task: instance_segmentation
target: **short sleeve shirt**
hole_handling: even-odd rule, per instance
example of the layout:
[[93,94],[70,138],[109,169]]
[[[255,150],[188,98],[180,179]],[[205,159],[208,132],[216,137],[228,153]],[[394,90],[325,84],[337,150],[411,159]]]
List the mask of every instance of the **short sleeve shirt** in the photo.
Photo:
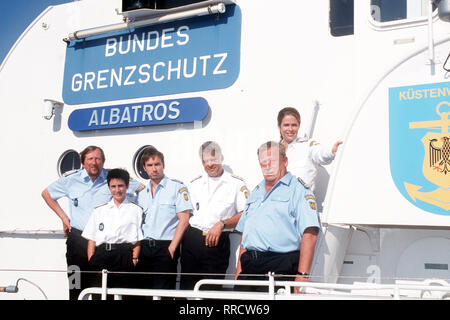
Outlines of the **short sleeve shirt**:
[[[74,228],[78,229],[82,231],[94,210],[94,208],[111,200],[112,196],[109,190],[107,182],[107,170],[103,169],[97,179],[93,182],[84,168],[75,172],[61,177],[46,188],[54,201],[66,196],[69,200],[69,207],[70,225]],[[130,180],[130,185],[127,191],[128,195],[133,194],[140,184],[140,183],[134,180]]]
[[190,225],[203,231],[207,231],[218,221],[230,218],[238,212],[243,211],[249,193],[244,181],[240,178],[225,171],[214,184],[210,183],[212,178],[207,175],[203,175],[193,180],[189,185],[189,190],[194,208],[193,215],[190,219]]
[[249,250],[278,252],[282,253],[299,250],[302,236],[305,229],[309,227],[315,227],[319,228],[319,223],[314,196],[310,189],[306,188],[298,179],[288,172],[286,175],[279,180],[266,196],[265,181],[262,181],[252,192],[247,202],[246,208],[243,213],[235,229],[242,232],[242,248]]
[[144,222],[142,228],[144,234],[144,238],[149,238],[157,240],[172,240],[175,234],[175,231],[178,224],[178,219],[177,214],[186,210],[192,213],[192,206],[188,190],[186,186],[180,182],[167,178],[165,175],[158,185],[153,196],[151,189],[151,180],[145,189],[140,192],[137,197],[137,203],[144,209]]
[[141,228],[142,218],[142,208],[139,206],[127,200],[126,200],[118,207],[114,204],[114,200],[112,200],[107,203],[96,208],[90,218],[82,234],[82,236],[87,239],[95,241],[97,246],[106,243],[118,244],[121,243],[135,243],[143,239],[143,236]]

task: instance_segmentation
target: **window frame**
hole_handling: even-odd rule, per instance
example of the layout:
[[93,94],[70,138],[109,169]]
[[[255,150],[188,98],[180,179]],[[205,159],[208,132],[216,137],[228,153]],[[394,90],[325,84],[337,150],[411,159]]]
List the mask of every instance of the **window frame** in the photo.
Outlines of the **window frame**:
[[[149,144],[147,145],[141,146],[135,153],[133,157],[133,164],[132,162],[134,172],[138,178],[146,180],[148,180],[150,179],[141,165],[140,166],[140,161],[143,151],[148,148],[152,147],[154,146]],[[142,169],[145,174],[145,176],[143,176],[140,172],[139,168],[142,168]]]
[[[368,1],[367,19],[371,28],[375,30],[381,31],[385,31],[398,29],[402,28],[422,26],[423,25],[427,25],[428,21],[428,15],[403,19],[388,21],[380,22],[382,21],[377,21],[372,17],[371,12],[371,0]],[[437,5],[433,11],[432,16],[433,23],[439,19],[438,14]]]
[[[60,177],[67,173],[72,171],[81,169],[82,168],[81,157],[78,151],[77,151],[73,149],[68,149],[62,153],[58,159],[57,164],[57,170],[58,174]],[[79,168],[73,168],[73,169],[62,172],[61,167],[62,163],[67,155],[72,154],[70,153],[74,153],[77,154],[80,165]]]

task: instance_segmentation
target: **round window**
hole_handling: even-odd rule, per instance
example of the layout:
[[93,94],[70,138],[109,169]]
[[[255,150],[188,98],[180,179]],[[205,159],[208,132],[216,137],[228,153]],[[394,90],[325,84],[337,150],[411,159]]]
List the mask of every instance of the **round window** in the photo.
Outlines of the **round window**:
[[67,151],[63,153],[58,161],[58,172],[60,176],[67,172],[81,168],[81,161],[80,156],[78,152],[74,150],[67,150]]
[[133,160],[134,170],[136,174],[137,175],[142,178],[147,180],[150,178],[149,177],[145,171],[141,163],[141,159],[144,151],[148,148],[152,148],[154,147],[150,145],[146,145],[142,147],[136,152],[136,153]]

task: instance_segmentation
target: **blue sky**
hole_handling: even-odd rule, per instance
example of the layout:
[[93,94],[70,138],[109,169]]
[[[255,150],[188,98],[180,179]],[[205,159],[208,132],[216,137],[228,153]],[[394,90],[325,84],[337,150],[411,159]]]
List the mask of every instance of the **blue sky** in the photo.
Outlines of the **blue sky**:
[[1,0],[0,3],[0,63],[3,61],[10,49],[14,44],[17,39],[27,27],[43,10],[49,6],[73,1],[71,0],[9,0],[11,1]]

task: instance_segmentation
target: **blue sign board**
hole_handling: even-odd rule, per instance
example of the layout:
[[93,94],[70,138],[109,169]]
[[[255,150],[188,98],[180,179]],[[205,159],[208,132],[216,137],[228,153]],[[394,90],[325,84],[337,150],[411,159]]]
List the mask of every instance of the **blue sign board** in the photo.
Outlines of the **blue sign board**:
[[239,76],[240,64],[241,12],[237,5],[227,5],[225,14],[202,16],[163,24],[144,27],[95,37],[80,41],[71,41],[66,50],[66,54],[63,87],[63,99],[66,104],[80,104],[182,93],[226,88],[232,85]]
[[441,215],[450,215],[450,136],[449,132],[450,120],[448,116],[450,112],[450,82],[444,82],[389,88],[389,117],[390,169],[393,180],[398,190],[408,201],[424,211]]
[[74,110],[70,115],[68,121],[69,128],[73,131],[82,131],[108,129],[132,127],[145,126],[191,122],[200,121],[209,113],[209,107],[207,101],[199,97],[194,98],[190,98],[166,100],[99,107]]

